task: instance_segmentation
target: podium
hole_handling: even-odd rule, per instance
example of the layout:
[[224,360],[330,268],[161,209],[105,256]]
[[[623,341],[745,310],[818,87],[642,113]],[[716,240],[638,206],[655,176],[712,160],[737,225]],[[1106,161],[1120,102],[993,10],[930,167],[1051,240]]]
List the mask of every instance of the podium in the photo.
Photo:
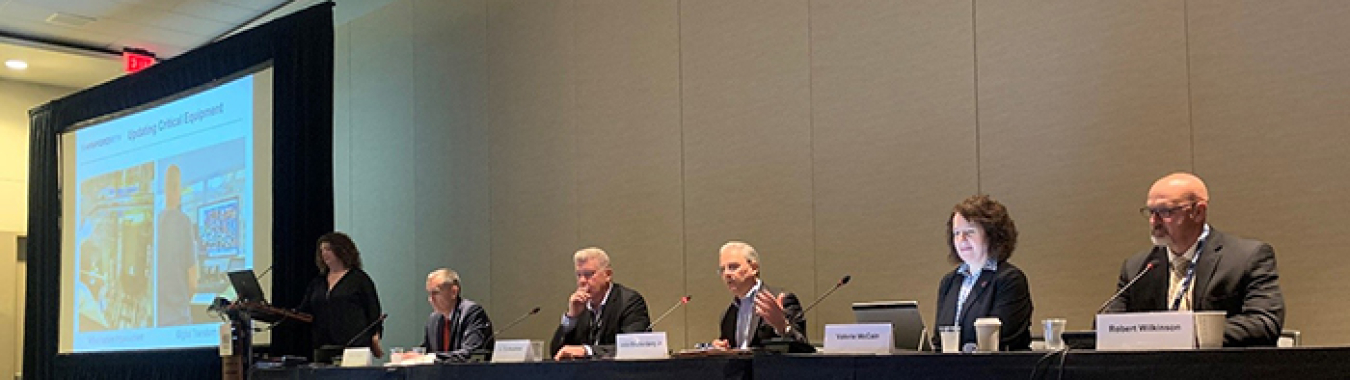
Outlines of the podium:
[[253,355],[252,348],[254,319],[274,323],[280,323],[288,319],[292,319],[307,323],[312,322],[312,316],[273,306],[267,303],[257,279],[251,270],[242,270],[226,273],[238,297],[234,303],[222,298],[217,298],[210,309],[222,312],[226,315],[229,322],[222,326],[221,335],[222,380],[244,380],[248,378],[248,371],[252,366]]

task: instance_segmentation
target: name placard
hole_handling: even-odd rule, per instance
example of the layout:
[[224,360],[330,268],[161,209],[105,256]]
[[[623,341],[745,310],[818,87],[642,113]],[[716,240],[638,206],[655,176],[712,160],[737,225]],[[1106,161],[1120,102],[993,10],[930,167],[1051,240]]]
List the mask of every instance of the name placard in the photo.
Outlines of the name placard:
[[232,326],[228,321],[220,324],[218,333],[219,337],[219,356],[224,357],[233,356],[233,345]]
[[629,333],[617,334],[616,339],[616,352],[615,359],[620,360],[647,359],[665,359],[669,358],[669,353],[667,339],[667,334],[664,332],[651,332],[647,333]]
[[343,355],[341,363],[341,367],[363,367],[371,365],[372,357],[372,353],[369,347],[355,347],[344,349]]
[[1165,349],[1195,349],[1195,326],[1194,317],[1191,312],[1148,312],[1146,313],[1133,313],[1101,314],[1097,315],[1096,350],[1142,350]]
[[828,353],[871,354],[890,354],[894,345],[891,324],[826,324],[825,330],[824,352]]
[[529,362],[533,362],[540,361],[542,356],[542,341],[534,341],[523,339],[515,340],[498,340],[495,342],[491,362],[496,363]]

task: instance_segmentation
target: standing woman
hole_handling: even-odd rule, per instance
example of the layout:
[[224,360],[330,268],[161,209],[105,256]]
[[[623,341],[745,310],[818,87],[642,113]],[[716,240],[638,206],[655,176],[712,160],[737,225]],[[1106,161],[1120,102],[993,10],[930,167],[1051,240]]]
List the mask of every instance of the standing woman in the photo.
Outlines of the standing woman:
[[[1008,262],[1015,248],[1018,232],[1005,206],[985,195],[977,195],[968,198],[955,206],[947,221],[947,231],[949,250],[949,261],[960,266],[942,278],[939,289],[935,326],[960,326],[961,346],[976,342],[975,319],[989,317],[999,318],[1001,322],[999,350],[1028,350],[1032,339],[1029,330],[1033,307],[1026,276],[1020,269]],[[941,347],[940,342],[935,342],[933,347]],[[934,341],[940,340],[940,336],[934,335]]]
[[373,355],[378,358],[383,356],[380,338],[382,331],[382,322],[368,331],[362,332],[382,315],[382,311],[374,283],[362,268],[360,254],[355,244],[348,235],[336,231],[325,234],[318,239],[316,261],[320,275],[310,283],[299,310],[313,314],[312,331],[313,348],[318,349],[326,345],[342,346],[353,340],[352,347],[370,347]]

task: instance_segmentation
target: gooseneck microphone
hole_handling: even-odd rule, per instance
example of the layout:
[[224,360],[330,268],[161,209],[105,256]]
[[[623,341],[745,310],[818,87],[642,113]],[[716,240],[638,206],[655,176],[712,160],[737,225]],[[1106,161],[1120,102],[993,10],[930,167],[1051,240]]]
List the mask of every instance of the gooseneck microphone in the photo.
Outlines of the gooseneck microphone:
[[1129,289],[1148,272],[1156,266],[1156,260],[1150,260],[1142,270],[1116,293],[1111,297],[1097,310],[1096,314],[1100,314],[1107,309],[1107,307],[1120,297],[1123,293]]
[[[765,340],[762,343],[765,350],[772,353],[812,353],[817,352],[815,348],[809,344],[786,337],[780,336]],[[819,304],[840,288],[850,282],[851,276],[845,275],[836,283],[834,287],[815,300],[794,317],[788,318],[787,322],[789,327],[805,318],[806,313]],[[800,333],[805,336],[805,330]]]
[[538,305],[531,310],[525,314],[519,317],[513,321],[503,328],[498,330],[494,331],[491,336],[483,340],[486,341],[491,340],[502,333],[507,331],[529,317],[538,313],[541,309]]
[[257,275],[255,278],[260,280],[261,279],[265,276],[270,273],[274,266],[269,266],[268,268],[264,270],[261,274]]
[[799,316],[805,316],[805,314],[816,306],[822,301],[830,296],[834,292],[843,286],[849,283],[851,279],[851,275],[845,275],[838,281],[835,286],[818,298],[809,305],[803,309]]
[[654,326],[673,312],[680,307],[686,304],[691,300],[692,296],[687,294],[686,296],[682,297],[678,302],[671,307],[665,312],[657,318],[648,324],[646,331],[651,331]]
[[387,318],[388,314],[382,314],[374,321],[370,323],[370,324],[344,344],[343,347],[349,347],[357,341],[364,335]]

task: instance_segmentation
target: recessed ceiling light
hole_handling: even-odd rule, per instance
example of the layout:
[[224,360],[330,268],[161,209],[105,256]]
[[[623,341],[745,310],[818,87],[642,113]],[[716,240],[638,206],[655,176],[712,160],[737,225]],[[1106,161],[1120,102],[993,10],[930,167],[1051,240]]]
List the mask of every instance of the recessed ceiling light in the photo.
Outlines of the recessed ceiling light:
[[11,69],[18,70],[23,70],[27,68],[28,64],[24,61],[19,60],[15,59],[5,61],[5,66]]

